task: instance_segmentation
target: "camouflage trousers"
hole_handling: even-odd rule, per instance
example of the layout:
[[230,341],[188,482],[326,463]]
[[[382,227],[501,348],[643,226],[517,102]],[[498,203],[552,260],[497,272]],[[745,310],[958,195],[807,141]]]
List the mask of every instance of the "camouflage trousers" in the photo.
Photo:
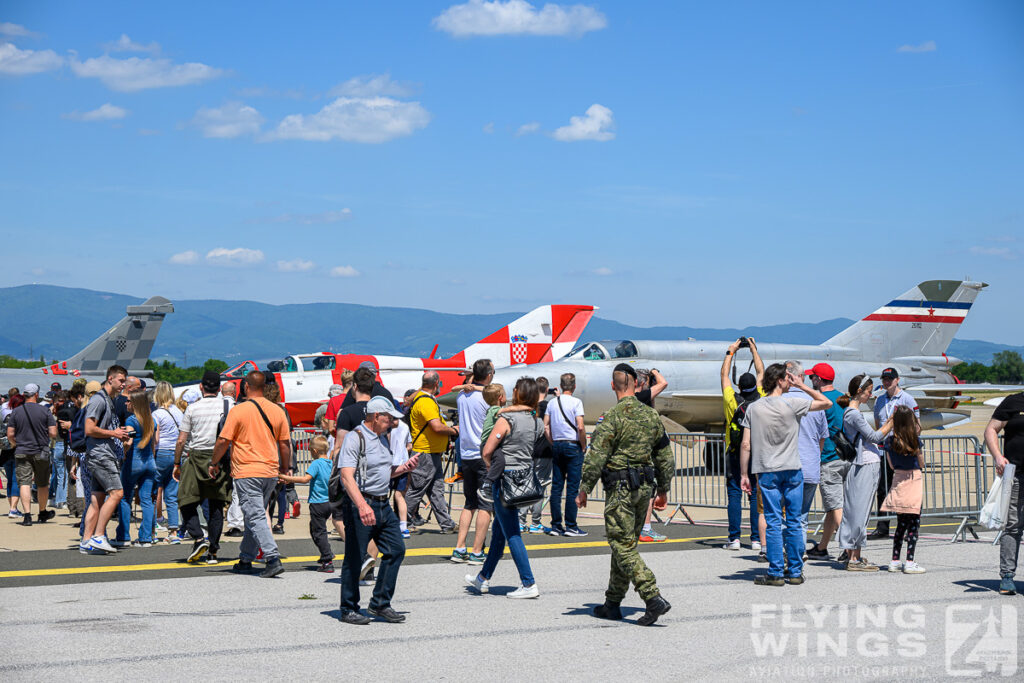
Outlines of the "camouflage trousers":
[[638,551],[638,538],[644,523],[648,506],[652,496],[652,487],[646,484],[634,492],[622,487],[607,492],[604,511],[607,541],[611,549],[611,569],[606,598],[609,602],[620,603],[626,595],[631,582],[642,599],[646,601],[659,594],[655,576],[642,559]]

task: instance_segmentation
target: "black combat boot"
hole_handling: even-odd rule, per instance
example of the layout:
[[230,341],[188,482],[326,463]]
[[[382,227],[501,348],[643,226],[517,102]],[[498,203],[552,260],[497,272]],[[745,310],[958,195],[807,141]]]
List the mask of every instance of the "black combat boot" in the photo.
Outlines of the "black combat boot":
[[593,611],[594,616],[604,619],[615,620],[622,620],[622,615],[619,603],[606,600],[604,604],[595,607]]
[[671,604],[658,594],[651,599],[646,601],[646,611],[637,621],[638,625],[646,626],[654,624],[660,616],[668,612],[671,608]]

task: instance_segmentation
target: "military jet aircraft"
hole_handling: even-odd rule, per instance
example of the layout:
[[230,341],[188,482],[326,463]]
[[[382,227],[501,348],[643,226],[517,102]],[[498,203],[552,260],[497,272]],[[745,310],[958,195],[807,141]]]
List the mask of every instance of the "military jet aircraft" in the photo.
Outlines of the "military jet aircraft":
[[[263,369],[273,375],[294,425],[312,424],[316,410],[326,399],[330,385],[340,383],[343,370],[355,370],[364,362],[371,362],[378,370],[378,379],[394,396],[399,397],[408,389],[420,387],[423,372],[429,369],[439,371],[443,393],[464,381],[460,373],[481,358],[490,358],[496,367],[504,367],[514,363],[522,366],[558,359],[572,350],[596,310],[592,305],[555,305],[541,306],[504,326],[449,358],[436,358],[437,345],[428,358],[353,354],[337,354],[325,352],[292,355],[266,363]],[[257,368],[257,363],[249,359],[222,373],[222,382],[239,383],[248,373]],[[176,386],[177,393],[196,384]]]
[[65,389],[70,388],[75,379],[81,377],[103,381],[108,367],[117,364],[126,368],[131,376],[149,377],[153,373],[144,369],[165,316],[174,311],[173,303],[163,297],[155,296],[139,305],[127,306],[125,317],[82,350],[68,359],[44,367],[32,369],[0,369],[0,388],[21,387],[30,382],[46,388],[57,382]]
[[[831,364],[836,372],[835,388],[844,391],[852,377],[865,372],[877,380],[885,367],[897,367],[901,384],[919,402],[921,424],[926,430],[965,421],[970,413],[956,409],[964,391],[1001,388],[988,385],[965,385],[954,376],[953,367],[963,361],[946,355],[947,348],[985,283],[949,280],[933,280],[920,283],[820,345],[757,344],[758,351],[766,364],[797,359],[806,369],[821,361]],[[584,400],[587,422],[594,422],[616,402],[609,385],[613,366],[623,362],[639,367],[656,368],[666,377],[669,386],[654,402],[659,413],[691,431],[720,431],[724,422],[720,369],[729,341],[665,341],[615,340],[584,343],[560,361],[535,365],[527,369],[516,366],[497,371],[495,381],[511,387],[520,375],[545,376],[552,387],[557,387],[560,375],[569,371],[576,375],[577,389],[574,395]],[[739,349],[732,367],[734,383],[753,361],[749,349]]]

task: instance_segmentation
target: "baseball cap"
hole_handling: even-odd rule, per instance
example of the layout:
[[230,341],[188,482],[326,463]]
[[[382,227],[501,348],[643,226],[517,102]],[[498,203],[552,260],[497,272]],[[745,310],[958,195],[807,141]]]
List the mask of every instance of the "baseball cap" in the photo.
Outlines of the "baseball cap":
[[91,380],[86,383],[85,388],[85,392],[86,396],[90,396],[96,393],[101,390],[102,386],[100,382],[95,380]]
[[367,404],[365,411],[367,415],[379,413],[386,413],[397,418],[402,418],[404,414],[396,409],[393,403],[385,397],[381,396],[377,396],[370,399]]
[[364,361],[359,364],[358,368],[366,368],[371,370],[376,373],[377,369],[376,365],[371,361]]
[[612,372],[619,373],[625,373],[631,377],[632,377],[634,382],[636,382],[637,376],[637,371],[634,370],[632,366],[627,363],[629,362],[621,362],[621,364],[618,364]]
[[218,372],[211,370],[206,370],[203,375],[201,381],[202,385],[209,390],[219,388],[220,384],[220,375]]
[[56,396],[57,392],[55,391],[48,391],[45,395],[46,400],[51,400]]
[[331,397],[337,396],[343,393],[344,389],[342,385],[336,384],[332,384],[329,388],[328,392],[328,396]]
[[756,377],[751,373],[744,373],[739,377],[738,384],[740,393],[748,393],[755,390],[757,383]]
[[899,374],[897,370],[893,367],[885,368],[881,374],[881,379],[895,379],[899,378]]
[[805,375],[810,376],[817,376],[823,380],[831,382],[835,380],[835,372],[832,366],[826,363],[818,363],[809,370],[805,371]]
[[197,388],[193,387],[185,391],[181,398],[188,404],[192,404],[198,401],[202,398],[200,391]]
[[50,387],[51,391],[58,391],[62,389],[60,382],[56,382],[51,383]]
[[40,392],[40,388],[37,384],[33,383],[27,383],[21,392],[27,396],[36,395]]

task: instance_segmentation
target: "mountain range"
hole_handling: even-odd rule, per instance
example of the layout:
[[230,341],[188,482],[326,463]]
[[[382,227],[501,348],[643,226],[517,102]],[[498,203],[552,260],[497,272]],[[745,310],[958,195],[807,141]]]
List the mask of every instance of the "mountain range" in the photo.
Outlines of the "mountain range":
[[[523,313],[451,314],[419,309],[328,303],[273,305],[249,301],[209,300],[174,300],[175,312],[166,318],[154,348],[153,360],[168,359],[180,365],[199,364],[211,357],[231,363],[246,359],[264,360],[294,353],[322,351],[427,356],[435,344],[439,344],[438,357],[450,356],[511,321]],[[144,299],[120,294],[47,285],[26,285],[0,289],[0,353],[22,358],[63,359],[78,351],[124,316],[126,306],[141,303]],[[748,335],[760,341],[817,345],[853,323],[851,319],[837,318],[816,323],[796,323],[729,329],[670,326],[640,328],[595,316],[584,332],[583,340],[614,339],[687,339],[729,340]],[[993,353],[1008,349],[1024,353],[1024,348],[974,340],[953,339],[948,353],[969,362],[991,363]]]

